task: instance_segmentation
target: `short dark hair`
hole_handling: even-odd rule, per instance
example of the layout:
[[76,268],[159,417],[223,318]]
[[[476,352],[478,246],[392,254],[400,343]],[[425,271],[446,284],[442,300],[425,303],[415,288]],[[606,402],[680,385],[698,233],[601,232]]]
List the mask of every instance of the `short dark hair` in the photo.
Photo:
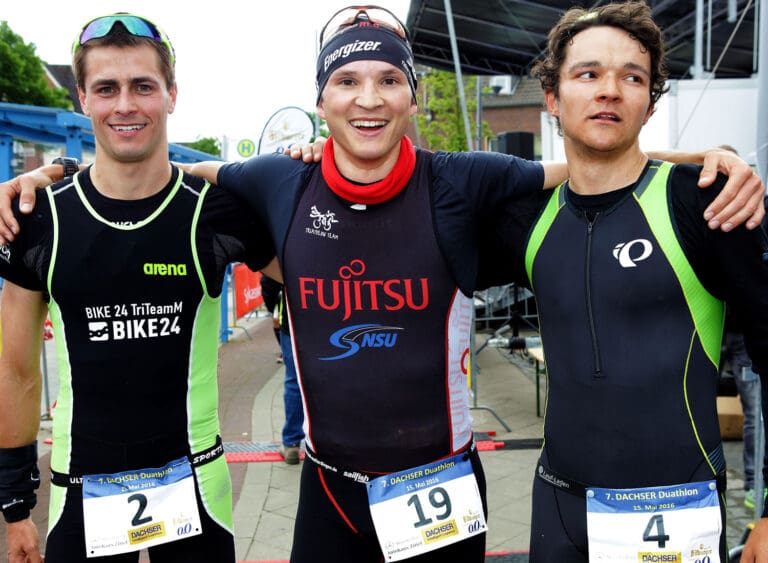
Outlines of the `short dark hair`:
[[661,30],[653,20],[651,9],[643,0],[608,4],[595,9],[573,8],[567,10],[548,34],[547,48],[544,59],[537,61],[532,69],[532,76],[539,78],[544,91],[554,93],[555,97],[559,97],[560,70],[565,60],[567,47],[571,44],[574,36],[588,28],[600,26],[614,27],[625,31],[642,45],[643,49],[649,53],[651,61],[650,92],[651,106],[655,105],[658,100],[668,89],[666,82],[668,75],[665,62],[665,50]]
[[108,46],[123,47],[135,47],[143,45],[150,46],[158,53],[161,69],[164,76],[167,88],[170,90],[175,85],[175,70],[172,55],[168,49],[161,43],[151,38],[135,36],[128,31],[118,20],[106,36],[90,40],[86,43],[77,47],[73,55],[72,68],[78,87],[85,91],[85,59],[88,52],[91,48]]

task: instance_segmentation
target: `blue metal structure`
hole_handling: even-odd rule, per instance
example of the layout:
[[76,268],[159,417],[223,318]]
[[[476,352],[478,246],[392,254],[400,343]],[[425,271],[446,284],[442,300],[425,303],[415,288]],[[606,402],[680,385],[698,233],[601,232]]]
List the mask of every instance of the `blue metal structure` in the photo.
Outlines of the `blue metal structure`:
[[[65,145],[66,156],[82,159],[83,150],[95,151],[95,142],[90,119],[84,115],[58,108],[45,107],[6,103],[0,103],[0,182],[9,179],[14,175],[11,164],[13,156],[13,148],[14,138],[42,144],[57,145]],[[222,160],[218,157],[176,144],[169,144],[169,156],[171,160],[179,162],[196,162],[206,160]]]

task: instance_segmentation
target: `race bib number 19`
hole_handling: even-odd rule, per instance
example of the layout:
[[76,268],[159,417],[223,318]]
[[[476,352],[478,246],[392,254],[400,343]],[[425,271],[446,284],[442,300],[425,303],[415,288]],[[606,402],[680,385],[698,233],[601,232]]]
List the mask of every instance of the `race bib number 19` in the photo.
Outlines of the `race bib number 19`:
[[714,481],[708,481],[669,486],[627,489],[587,488],[587,519],[590,562],[615,561],[643,563],[720,563],[719,546],[722,524],[717,488]]
[[191,466],[187,458],[180,458],[160,468],[136,470],[113,474],[89,475],[83,477],[83,509],[87,557],[96,557],[136,551],[147,547],[191,537],[202,533]]
[[470,462],[461,454],[451,458],[396,473],[386,475],[367,483],[370,509],[381,547],[386,561],[397,561],[449,545],[487,531],[486,524],[477,482]]

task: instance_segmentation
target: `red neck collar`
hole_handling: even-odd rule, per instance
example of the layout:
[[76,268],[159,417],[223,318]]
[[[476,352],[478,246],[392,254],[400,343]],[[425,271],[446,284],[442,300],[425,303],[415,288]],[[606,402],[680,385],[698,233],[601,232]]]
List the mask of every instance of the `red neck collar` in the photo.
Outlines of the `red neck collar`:
[[400,147],[399,157],[392,171],[380,181],[364,185],[355,184],[344,178],[336,168],[334,158],[333,137],[329,138],[324,147],[321,165],[322,174],[327,184],[334,193],[345,200],[361,204],[375,204],[382,203],[396,196],[406,185],[410,179],[415,168],[416,159],[413,144],[407,136],[403,136]]

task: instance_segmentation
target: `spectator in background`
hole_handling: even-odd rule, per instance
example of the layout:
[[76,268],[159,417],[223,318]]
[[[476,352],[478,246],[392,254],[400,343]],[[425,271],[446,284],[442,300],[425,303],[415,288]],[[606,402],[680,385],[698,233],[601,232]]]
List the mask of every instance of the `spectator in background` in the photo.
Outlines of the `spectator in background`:
[[[754,475],[755,477],[756,426],[759,420],[757,412],[760,389],[760,383],[758,375],[752,370],[752,362],[747,352],[744,340],[744,336],[740,329],[739,324],[728,308],[726,316],[724,340],[724,357],[722,361],[728,360],[735,380],[743,412],[743,460],[744,486],[745,494],[744,505],[749,508],[754,508],[755,504]],[[764,458],[763,467],[764,482],[765,484],[766,463]],[[765,487],[762,494],[765,499]]]
[[285,368],[284,387],[284,400],[285,420],[282,431],[282,442],[280,450],[286,464],[293,465],[300,463],[300,448],[304,435],[303,426],[304,416],[301,396],[293,353],[287,312],[285,310],[285,299],[284,294],[281,290],[277,307],[280,332],[280,341]]
[[261,287],[261,292],[264,303],[273,320],[273,329],[276,340],[281,349],[278,353],[277,363],[283,362],[283,356],[280,333],[280,323],[276,313],[276,309],[278,304],[283,287],[281,283],[263,274],[260,281]]
[[290,336],[287,314],[284,314],[285,302],[282,283],[262,274],[261,281],[262,296],[266,307],[272,317],[274,333],[280,347],[278,363],[284,363],[285,367],[284,388],[284,401],[285,421],[282,430],[282,437],[280,452],[287,464],[294,465],[300,463],[300,447],[304,436],[303,427],[303,409]]
[[[743,412],[743,467],[745,496],[744,505],[748,508],[755,508],[755,495],[754,484],[756,443],[755,439],[756,425],[759,419],[757,413],[758,403],[758,395],[760,387],[758,375],[752,370],[752,362],[748,355],[744,341],[744,336],[740,328],[740,324],[728,307],[726,314],[724,341],[724,356],[720,363],[728,361],[735,381]],[[722,144],[719,148],[739,154],[732,145]],[[763,464],[764,484],[765,482],[766,462],[764,458]],[[765,497],[765,487],[763,487],[763,500]]]

